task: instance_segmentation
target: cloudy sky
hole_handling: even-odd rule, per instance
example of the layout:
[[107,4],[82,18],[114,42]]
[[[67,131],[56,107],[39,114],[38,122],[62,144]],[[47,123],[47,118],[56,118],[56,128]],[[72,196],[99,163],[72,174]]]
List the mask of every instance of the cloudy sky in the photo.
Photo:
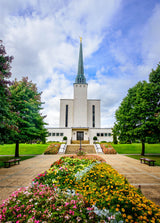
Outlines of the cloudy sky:
[[42,101],[45,102],[44,106],[43,113],[47,115],[46,121],[49,127],[59,127],[59,114],[60,98],[73,98],[73,85],[77,72],[79,48],[79,36],[83,36],[83,49],[85,74],[88,84],[88,99],[101,99],[101,127],[112,127],[115,121],[114,114],[120,103],[127,93],[128,89],[135,85],[138,81],[147,80],[152,68],[155,69],[160,60],[160,0],[48,0],[0,0],[0,38],[5,46],[8,55],[13,55],[14,59],[12,66],[12,78],[16,78],[19,80],[24,76],[28,76],[30,80],[37,84],[39,91],[42,91]]

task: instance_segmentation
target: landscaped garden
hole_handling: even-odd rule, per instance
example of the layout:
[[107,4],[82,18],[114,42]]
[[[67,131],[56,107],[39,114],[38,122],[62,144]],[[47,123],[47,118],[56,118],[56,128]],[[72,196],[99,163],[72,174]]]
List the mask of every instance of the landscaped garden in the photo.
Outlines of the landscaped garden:
[[37,223],[42,222],[135,222],[160,222],[160,207],[144,197],[139,189],[137,189],[129,184],[126,179],[109,165],[103,162],[102,158],[96,160],[94,156],[89,159],[85,159],[82,157],[78,158],[72,157],[63,157],[59,160],[53,163],[50,168],[44,172],[39,174],[32,182],[31,186],[27,188],[23,188],[16,192],[6,201],[0,206],[0,222],[33,222]]

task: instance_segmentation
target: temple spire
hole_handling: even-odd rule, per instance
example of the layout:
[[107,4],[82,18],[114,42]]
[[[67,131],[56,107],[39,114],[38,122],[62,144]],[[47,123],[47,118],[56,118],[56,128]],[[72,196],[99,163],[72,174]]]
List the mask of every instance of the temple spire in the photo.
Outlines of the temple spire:
[[84,75],[83,59],[83,55],[82,44],[82,37],[80,37],[80,45],[79,56],[78,67],[78,71],[75,81],[75,83],[80,84],[86,84],[86,79]]

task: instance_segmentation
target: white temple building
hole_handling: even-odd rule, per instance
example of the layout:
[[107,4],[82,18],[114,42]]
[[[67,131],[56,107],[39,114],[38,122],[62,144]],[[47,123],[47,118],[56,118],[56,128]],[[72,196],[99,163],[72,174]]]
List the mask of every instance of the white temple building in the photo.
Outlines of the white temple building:
[[101,128],[101,120],[100,103],[100,99],[88,99],[87,94],[88,85],[84,74],[83,59],[82,43],[82,39],[80,39],[79,61],[78,62],[78,72],[75,81],[73,85],[74,91],[73,99],[60,99],[60,119],[59,128],[48,128],[49,137],[47,137],[47,141],[63,141],[63,137],[66,136],[67,138],[67,144],[71,144],[74,141],[80,140],[87,141],[91,144],[93,144],[93,137],[96,136],[99,141],[104,141],[111,142],[113,141],[112,132],[111,128]]

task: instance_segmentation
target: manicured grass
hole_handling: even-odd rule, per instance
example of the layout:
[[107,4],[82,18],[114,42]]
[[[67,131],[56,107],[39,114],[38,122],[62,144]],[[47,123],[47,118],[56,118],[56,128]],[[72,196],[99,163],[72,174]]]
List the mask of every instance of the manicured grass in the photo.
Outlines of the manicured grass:
[[140,160],[141,157],[143,157],[151,159],[156,161],[155,164],[156,166],[160,166],[160,155],[153,155],[155,156],[148,155],[144,156],[138,155],[127,155],[127,156],[135,159]]
[[[49,145],[50,144],[20,144],[19,147],[19,154],[22,155],[26,155],[30,154],[32,155],[39,154],[43,154],[45,150]],[[15,153],[15,144],[3,144],[5,145],[0,145],[0,155],[14,155]]]
[[[140,143],[135,143],[131,144],[112,144],[113,148],[120,154],[141,154],[142,146],[142,144]],[[151,154],[160,153],[160,144],[147,144],[146,142],[145,147],[145,154]]]
[[[4,167],[4,163],[2,162],[7,161],[11,159],[13,159],[16,157],[10,156],[0,156],[0,168],[3,167]],[[20,156],[19,159],[20,157],[21,161],[32,158],[33,157],[35,156]]]

